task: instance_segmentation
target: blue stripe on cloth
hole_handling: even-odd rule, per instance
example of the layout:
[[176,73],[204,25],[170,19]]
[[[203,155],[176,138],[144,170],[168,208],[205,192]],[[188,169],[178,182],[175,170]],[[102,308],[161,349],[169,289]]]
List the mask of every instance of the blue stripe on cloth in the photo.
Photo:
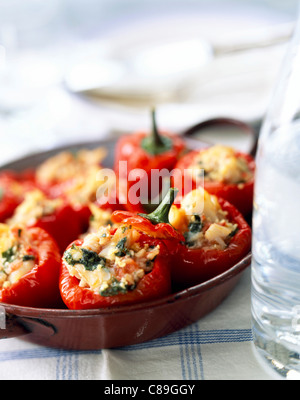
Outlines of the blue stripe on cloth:
[[0,362],[6,361],[17,360],[35,359],[52,358],[60,357],[77,354],[81,355],[82,354],[93,354],[100,353],[102,350],[96,351],[73,351],[63,350],[48,348],[42,348],[40,349],[19,350],[13,351],[8,351],[0,352]]
[[[136,351],[145,349],[166,347],[173,346],[178,346],[182,378],[185,380],[194,380],[204,379],[204,371],[201,350],[201,345],[205,344],[245,342],[252,341],[252,333],[251,329],[241,329],[211,330],[199,331],[194,323],[185,329],[176,332],[167,336],[156,339],[143,343],[115,349],[121,351]],[[0,362],[19,360],[37,359],[56,358],[56,380],[74,380],[78,379],[79,365],[79,356],[86,354],[101,354],[101,350],[92,351],[71,351],[43,347],[32,349],[0,352]]]
[[178,345],[176,346],[191,344],[203,344],[233,342],[245,342],[252,341],[252,333],[251,329],[212,330],[198,331],[192,331],[189,329],[179,331],[167,336],[149,341],[144,343],[119,348],[126,351],[131,351],[139,349],[171,346]]
[[[185,334],[182,334],[180,340],[180,353],[182,376],[182,380],[195,380],[204,379],[202,359],[201,351],[200,347],[200,343],[186,343],[184,338]],[[194,328],[193,324],[188,328],[189,334],[193,334]]]
[[61,357],[57,357],[56,370],[56,380],[78,380],[78,371],[79,352],[78,352],[70,354],[66,353],[64,353]]
[[[197,343],[193,345],[191,350],[193,357],[194,372],[195,371],[194,377],[190,377],[189,379],[196,379],[194,380],[204,379],[203,362],[202,358],[201,349],[200,343]],[[196,330],[198,328],[195,326],[194,330]],[[199,369],[199,376],[198,373],[198,367]],[[194,326],[193,324],[192,327]]]
[[224,343],[229,343],[248,342],[252,341],[252,333],[251,329],[212,330],[198,331],[196,325],[190,325],[187,329],[179,331],[165,337],[156,339],[149,342],[139,344],[122,348],[122,350],[129,351],[142,349],[163,347],[172,346],[178,346],[179,348],[181,372],[182,371],[182,380],[204,380],[204,371],[201,350],[201,345],[205,344]]
[[10,351],[0,352],[0,362],[9,361],[13,361],[35,359],[43,359],[52,358],[56,359],[56,365],[55,380],[78,380],[79,362],[79,356],[86,354],[101,354],[101,350],[97,351],[71,351],[40,347],[42,348],[36,349],[22,350],[14,351]]

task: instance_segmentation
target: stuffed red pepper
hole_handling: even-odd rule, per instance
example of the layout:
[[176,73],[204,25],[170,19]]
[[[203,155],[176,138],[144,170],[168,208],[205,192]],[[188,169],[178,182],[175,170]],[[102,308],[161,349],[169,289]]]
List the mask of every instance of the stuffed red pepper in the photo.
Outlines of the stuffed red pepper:
[[[115,157],[115,170],[119,183],[120,196],[125,204],[125,208],[129,211],[144,212],[149,209],[149,203],[151,205],[159,195],[163,187],[163,181],[167,180],[169,186],[169,173],[183,154],[185,150],[185,143],[179,136],[165,131],[159,131],[156,124],[155,113],[155,110],[152,111],[152,133],[140,131],[133,134],[122,136],[119,140],[116,146]],[[138,195],[134,196],[133,189],[130,197],[129,192],[135,185],[145,188],[138,191]]]
[[10,227],[1,223],[0,228],[0,302],[23,306],[47,308],[55,308],[63,305],[58,288],[58,283],[60,267],[60,254],[57,245],[47,232],[39,228],[26,228],[19,226]]
[[57,243],[57,244],[62,254],[67,246],[82,233],[80,217],[73,207],[67,203],[63,198],[59,198],[53,199],[48,197],[41,191],[37,189],[27,193],[24,200],[16,209],[12,217],[6,222],[11,226],[19,224],[29,227],[38,227],[43,229],[49,233]]
[[76,211],[81,218],[82,230],[86,232],[91,214],[89,205],[92,203],[104,209],[113,210],[120,207],[116,195],[114,174],[112,169],[109,175],[109,169],[103,169],[102,162],[106,155],[106,150],[101,147],[91,150],[83,149],[76,152],[64,151],[50,158],[40,165],[36,172],[36,180],[40,188],[52,198],[64,198]]
[[192,191],[183,197],[179,206],[175,205],[172,206],[169,217],[170,223],[182,233],[184,237],[184,242],[180,244],[178,252],[174,260],[172,268],[172,277],[174,282],[180,286],[191,286],[208,280],[222,273],[239,261],[250,251],[251,243],[251,229],[241,214],[233,205],[222,199],[210,194],[201,187]]
[[173,177],[173,186],[180,188],[181,194],[186,194],[185,188],[195,189],[198,185],[203,185],[208,192],[224,199],[228,201],[236,207],[245,216],[251,213],[253,205],[253,193],[254,183],[255,161],[251,156],[235,150],[231,147],[219,145],[216,145],[206,149],[195,150],[187,154],[179,161],[174,170]]
[[24,193],[25,193],[35,187],[34,173],[30,171],[21,174],[11,171],[4,171],[0,173],[0,222],[3,223],[8,218],[10,218],[17,207],[24,199]]
[[[147,216],[140,216],[124,211],[117,211],[112,214],[112,221],[119,225],[114,228],[108,226],[100,228],[96,233],[91,233],[81,240],[76,241],[69,246],[64,255],[62,265],[60,280],[60,290],[63,301],[69,309],[81,309],[102,308],[142,302],[159,298],[171,292],[170,261],[172,254],[176,252],[179,241],[182,240],[182,236],[171,227],[165,220],[169,212],[170,204],[163,203],[153,215]],[[170,195],[174,197],[174,192]]]

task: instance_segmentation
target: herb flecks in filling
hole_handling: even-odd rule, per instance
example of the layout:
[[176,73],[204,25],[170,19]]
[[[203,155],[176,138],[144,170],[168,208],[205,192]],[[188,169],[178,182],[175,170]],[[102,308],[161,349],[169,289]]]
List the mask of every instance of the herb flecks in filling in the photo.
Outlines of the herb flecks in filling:
[[93,271],[99,267],[105,267],[106,261],[105,257],[100,257],[98,254],[93,251],[83,248],[81,248],[75,245],[72,245],[71,250],[66,252],[64,257],[66,261],[68,264],[73,266],[77,264],[82,264],[87,271]]
[[127,284],[125,284],[115,278],[113,278],[110,283],[111,284],[99,290],[100,295],[106,297],[114,296],[120,294],[124,294],[131,290],[135,290],[136,284],[131,285]]
[[128,238],[124,237],[117,243],[116,248],[118,249],[115,253],[116,256],[119,257],[123,257],[127,255],[125,254],[129,254],[129,250],[126,247],[127,239]]
[[195,159],[193,164],[190,169],[193,176],[198,177],[203,173],[205,181],[213,181],[222,182],[228,184],[234,184],[241,185],[252,179],[253,175],[252,171],[250,170],[246,159],[236,153],[234,149],[230,147],[221,145],[216,145],[201,151]]
[[36,261],[36,257],[30,243],[30,240],[21,228],[14,227],[10,229],[8,225],[0,224],[0,289],[9,287],[20,279],[26,274],[31,271],[34,266]]
[[130,226],[121,226],[114,229],[108,226],[99,229],[96,233],[92,233],[86,236],[81,245],[76,246],[74,245],[66,251],[64,257],[65,263],[71,276],[75,276],[79,281],[79,286],[91,289],[102,296],[112,296],[125,293],[134,289],[142,278],[148,273],[152,271],[155,259],[159,252],[159,246],[152,246],[142,242],[140,233]]
[[18,246],[14,246],[3,252],[2,253],[2,259],[4,264],[10,263],[15,259],[16,255],[16,247]]
[[198,188],[185,196],[181,203],[181,208],[173,207],[170,213],[170,221],[173,226],[182,232],[185,238],[185,243],[188,248],[210,248],[225,249],[237,232],[238,228],[237,224],[232,223],[228,218],[227,212],[222,209],[216,197],[211,195],[202,188]]
[[184,233],[185,241],[188,247],[192,247],[195,243],[194,244],[194,239],[195,235],[196,235],[202,231],[203,225],[201,218],[201,216],[197,215],[192,215],[190,219],[190,221],[188,225],[188,230],[185,232]]

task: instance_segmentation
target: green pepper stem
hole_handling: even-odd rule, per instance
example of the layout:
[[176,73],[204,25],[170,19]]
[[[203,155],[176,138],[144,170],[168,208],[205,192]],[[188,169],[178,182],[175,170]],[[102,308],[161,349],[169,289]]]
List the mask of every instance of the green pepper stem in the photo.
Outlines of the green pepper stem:
[[159,223],[169,223],[169,212],[178,192],[178,189],[174,188],[170,188],[168,192],[162,201],[159,205],[152,213],[148,214],[137,214],[151,221],[151,223],[155,225]]
[[156,146],[164,146],[164,143],[158,131],[156,120],[156,111],[154,107],[151,112],[152,122],[152,130],[153,140]]
[[166,136],[164,136],[160,135],[157,127],[156,118],[156,112],[154,107],[151,111],[152,119],[152,134],[148,135],[143,139],[141,144],[142,148],[150,154],[153,155],[157,155],[165,152],[171,149],[173,145],[171,139]]

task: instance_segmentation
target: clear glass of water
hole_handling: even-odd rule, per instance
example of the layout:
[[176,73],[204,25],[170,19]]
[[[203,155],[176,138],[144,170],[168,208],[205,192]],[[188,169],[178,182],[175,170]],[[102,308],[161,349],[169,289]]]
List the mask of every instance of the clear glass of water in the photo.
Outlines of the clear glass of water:
[[253,229],[252,294],[253,339],[256,353],[274,376],[279,379],[300,379],[300,20],[297,25],[286,56],[280,78],[276,88],[260,134],[257,156],[257,165],[253,221]]

